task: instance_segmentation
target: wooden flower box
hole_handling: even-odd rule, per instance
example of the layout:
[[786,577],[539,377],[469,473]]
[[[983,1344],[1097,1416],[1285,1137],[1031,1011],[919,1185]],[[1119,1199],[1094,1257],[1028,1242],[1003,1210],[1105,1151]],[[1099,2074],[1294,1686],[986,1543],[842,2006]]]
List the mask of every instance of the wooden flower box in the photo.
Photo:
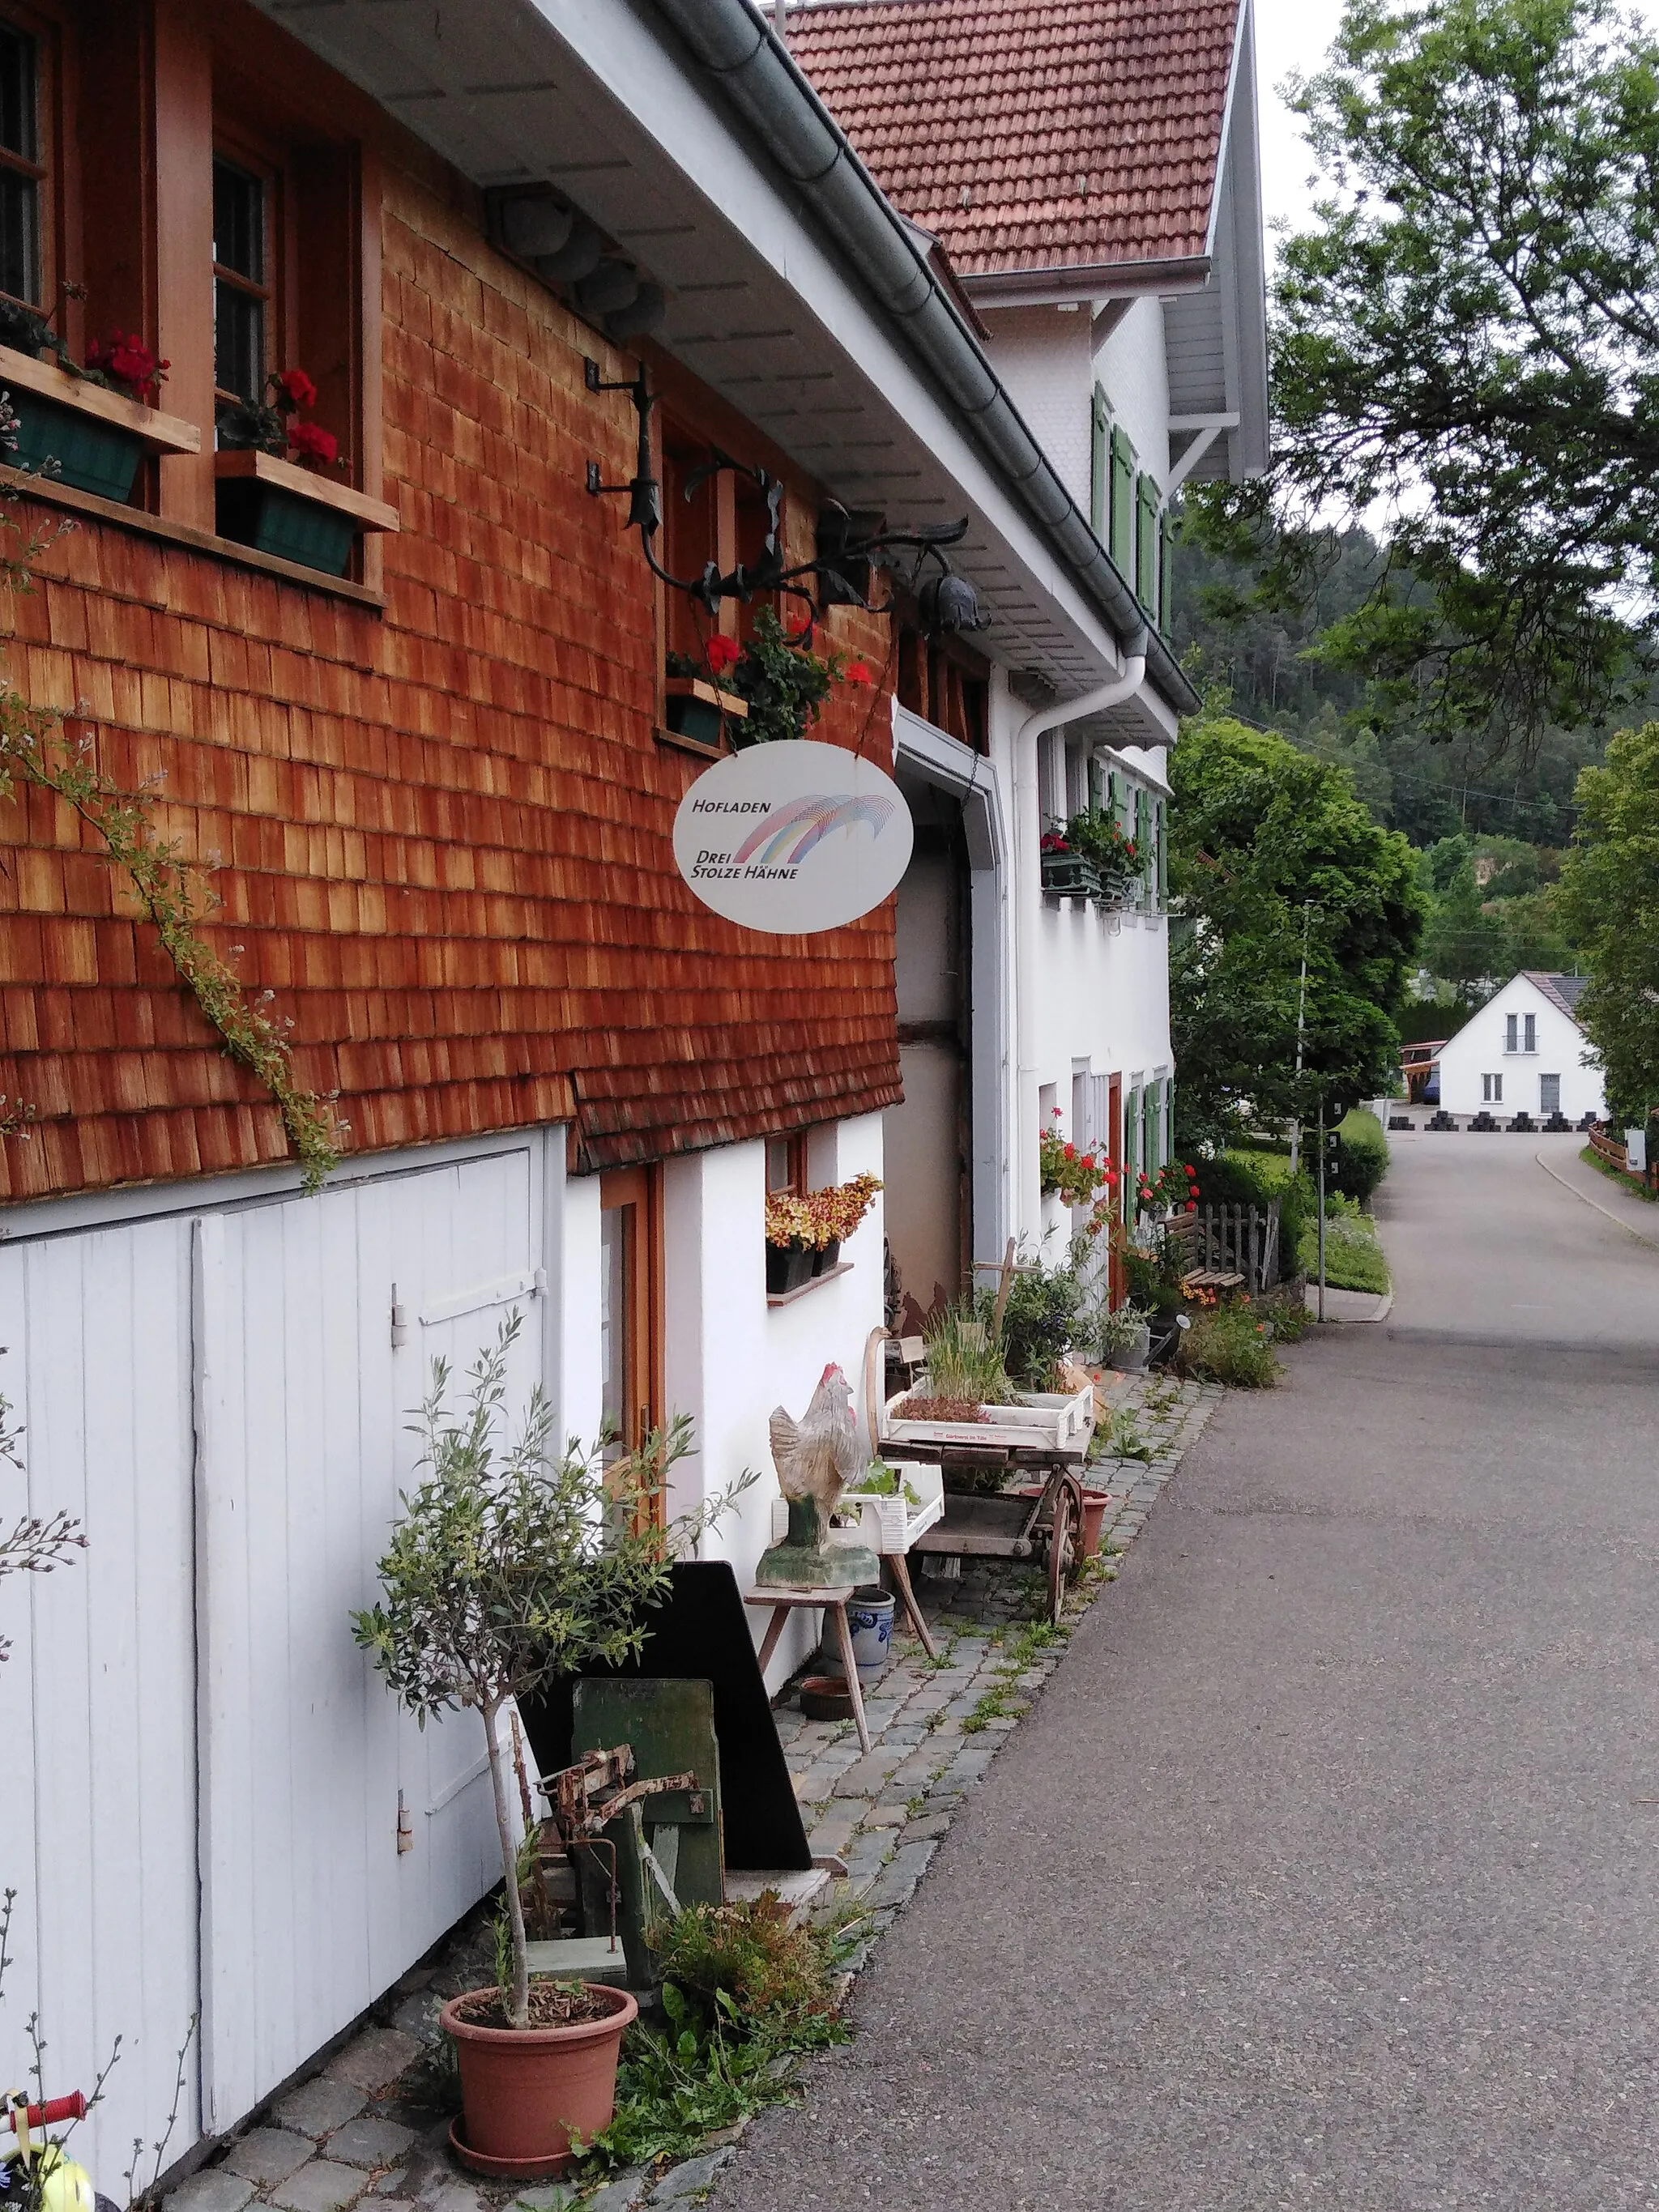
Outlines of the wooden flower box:
[[716,748],[726,739],[728,730],[747,720],[748,703],[736,694],[720,689],[703,678],[668,677],[665,681],[665,705],[668,727],[677,734]]
[[1074,853],[1043,853],[1041,857],[1042,889],[1046,892],[1064,896],[1091,897],[1097,896],[1100,884],[1094,866]]
[[330,575],[344,575],[356,538],[365,531],[396,532],[401,526],[394,508],[331,477],[255,449],[223,450],[215,456],[218,532],[233,541]]
[[882,1414],[879,1441],[882,1446],[951,1447],[978,1451],[1044,1451],[1058,1455],[1079,1456],[1085,1452],[1095,1423],[1095,1398],[1092,1382],[1073,1393],[1022,1393],[1018,1404],[985,1406],[981,1423],[906,1419],[894,1410],[910,1395],[922,1395],[922,1385],[889,1399]]
[[141,404],[123,393],[76,378],[58,364],[8,347],[0,347],[0,389],[8,393],[16,424],[15,449],[0,449],[0,460],[40,473],[54,482],[124,504],[130,501],[139,465],[149,453],[198,453],[202,436],[197,427]]
[[[919,1536],[942,1519],[945,1509],[943,1478],[939,1468],[918,1462],[890,1461],[900,1478],[901,1490],[895,1496],[861,1496],[855,1492],[844,1492],[838,1506],[831,1540],[865,1547],[885,1557],[907,1553]],[[787,1501],[780,1495],[772,1501],[773,1543],[782,1542],[787,1529]],[[902,1492],[906,1483],[921,1503],[912,1505]]]

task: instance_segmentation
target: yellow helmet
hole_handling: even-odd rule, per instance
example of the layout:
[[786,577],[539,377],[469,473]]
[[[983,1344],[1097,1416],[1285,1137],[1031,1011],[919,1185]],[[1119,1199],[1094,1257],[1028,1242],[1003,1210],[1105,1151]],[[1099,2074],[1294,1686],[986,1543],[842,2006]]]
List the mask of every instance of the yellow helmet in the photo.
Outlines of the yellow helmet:
[[54,2146],[47,2146],[37,2161],[40,2175],[40,2212],[95,2212],[95,2197],[92,2179],[85,2169]]

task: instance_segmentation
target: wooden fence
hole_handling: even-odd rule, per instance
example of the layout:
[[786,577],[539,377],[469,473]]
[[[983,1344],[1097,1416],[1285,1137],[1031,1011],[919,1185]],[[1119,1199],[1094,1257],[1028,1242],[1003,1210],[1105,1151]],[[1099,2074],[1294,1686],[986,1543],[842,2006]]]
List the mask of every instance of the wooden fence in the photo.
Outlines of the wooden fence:
[[1172,1215],[1162,1224],[1164,1234],[1179,1246],[1182,1275],[1237,1275],[1243,1279],[1243,1287],[1254,1295],[1273,1286],[1279,1279],[1279,1201],[1274,1198],[1265,1210],[1237,1204],[1200,1206],[1191,1212]]
[[1622,1171],[1628,1171],[1628,1158],[1626,1145],[1612,1135],[1610,1132],[1597,1127],[1589,1132],[1589,1141],[1591,1147],[1603,1160]]

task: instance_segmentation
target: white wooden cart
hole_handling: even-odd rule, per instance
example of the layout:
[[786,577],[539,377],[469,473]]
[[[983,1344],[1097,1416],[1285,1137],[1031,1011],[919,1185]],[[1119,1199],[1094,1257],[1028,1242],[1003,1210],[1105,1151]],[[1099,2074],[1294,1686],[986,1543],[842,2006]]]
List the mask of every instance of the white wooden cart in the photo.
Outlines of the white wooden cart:
[[[1050,1618],[1059,1625],[1066,1581],[1078,1558],[1084,1505],[1082,1474],[1095,1423],[1095,1395],[1091,1383],[1073,1393],[1024,1393],[1018,1405],[987,1407],[987,1419],[975,1423],[907,1419],[897,1410],[908,1393],[884,1396],[884,1329],[877,1329],[866,1345],[865,1381],[873,1451],[885,1461],[923,1460],[937,1469],[942,1495],[940,1514],[915,1534],[908,1548],[933,1555],[1046,1559]],[[981,1496],[944,1492],[944,1474],[950,1470],[1005,1477],[1000,1490]],[[908,1568],[902,1580],[912,1619],[921,1618],[909,1595]]]

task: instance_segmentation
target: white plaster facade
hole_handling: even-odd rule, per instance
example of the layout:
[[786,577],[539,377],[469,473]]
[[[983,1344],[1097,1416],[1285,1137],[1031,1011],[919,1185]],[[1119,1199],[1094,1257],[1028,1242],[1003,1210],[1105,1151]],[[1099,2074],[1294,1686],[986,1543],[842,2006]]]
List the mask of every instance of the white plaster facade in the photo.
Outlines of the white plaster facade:
[[1588,1039],[1562,1001],[1559,983],[1573,984],[1577,979],[1537,978],[1525,971],[1510,979],[1442,1048],[1438,1059],[1441,1110],[1464,1116],[1485,1110],[1505,1120],[1523,1110],[1536,1121],[1557,1109],[1575,1123],[1588,1113],[1602,1118],[1606,1111],[1604,1081]]

